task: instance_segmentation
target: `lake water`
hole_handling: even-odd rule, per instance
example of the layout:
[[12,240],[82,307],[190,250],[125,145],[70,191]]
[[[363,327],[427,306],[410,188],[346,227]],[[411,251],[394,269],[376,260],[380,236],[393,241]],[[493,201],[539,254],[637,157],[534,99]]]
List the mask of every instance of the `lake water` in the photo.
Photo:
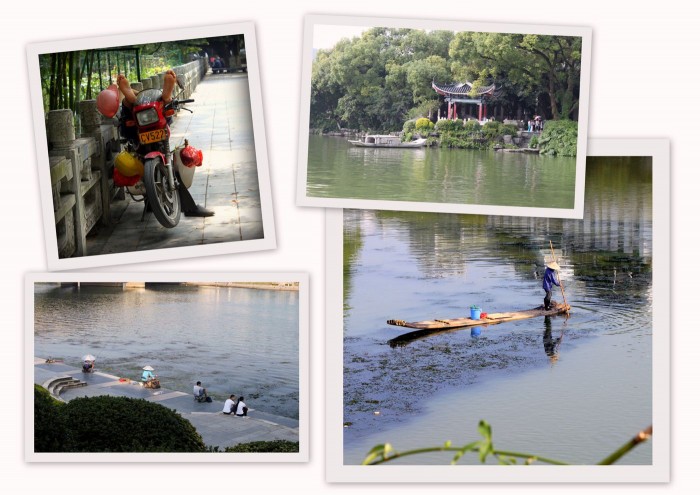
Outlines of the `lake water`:
[[[651,163],[644,159],[588,159],[584,220],[574,220],[350,210],[344,213],[344,448],[346,464],[359,464],[373,445],[389,442],[398,450],[440,445],[447,439],[460,446],[480,438],[476,426],[482,418],[493,425],[495,448],[526,452],[578,464],[595,464],[652,422],[651,310],[652,298],[652,226]],[[567,302],[572,305],[571,316],[532,319],[439,334],[411,342],[402,347],[392,347],[386,342],[410,330],[385,324],[388,319],[411,321],[468,316],[470,305],[480,305],[484,313],[528,309],[542,304],[541,279],[545,260],[550,261],[550,239],[557,250]],[[651,464],[652,444],[641,445],[619,462],[630,464]],[[450,454],[432,454],[403,458],[406,464],[449,464]],[[466,455],[461,463],[478,463],[478,457]],[[561,293],[556,289],[554,299],[562,301]]]
[[310,135],[307,170],[307,193],[308,197],[341,198],[468,204],[557,208],[572,209],[574,205],[576,159],[569,157],[548,157],[528,154],[432,148],[406,149],[377,149],[352,147],[345,138]]
[[47,284],[35,284],[35,356],[61,358],[67,363],[79,367],[85,354],[94,354],[97,370],[123,377],[139,380],[142,366],[150,365],[154,367],[163,387],[190,393],[196,380],[200,380],[213,398],[223,401],[232,393],[245,396],[249,406],[257,410],[298,419],[299,367],[299,292],[217,287],[178,286],[151,286],[133,289],[81,285],[81,289]]

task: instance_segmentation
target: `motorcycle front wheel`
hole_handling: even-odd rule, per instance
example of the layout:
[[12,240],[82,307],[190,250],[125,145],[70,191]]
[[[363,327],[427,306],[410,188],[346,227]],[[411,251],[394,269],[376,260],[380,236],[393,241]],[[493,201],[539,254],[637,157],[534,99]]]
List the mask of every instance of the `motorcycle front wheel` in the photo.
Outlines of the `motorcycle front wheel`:
[[143,178],[150,207],[159,223],[167,228],[174,228],[179,222],[181,214],[181,207],[179,195],[177,189],[170,190],[168,182],[168,177],[166,166],[160,159],[155,158],[144,161],[144,176]]

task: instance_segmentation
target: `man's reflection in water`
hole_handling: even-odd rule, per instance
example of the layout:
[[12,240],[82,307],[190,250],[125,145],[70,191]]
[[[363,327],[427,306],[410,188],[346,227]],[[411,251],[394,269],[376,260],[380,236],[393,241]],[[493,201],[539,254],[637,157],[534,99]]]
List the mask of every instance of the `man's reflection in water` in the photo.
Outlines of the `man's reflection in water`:
[[557,338],[552,338],[552,325],[550,316],[545,316],[544,320],[545,329],[543,337],[543,341],[544,349],[546,354],[549,358],[551,363],[554,364],[558,359],[558,351],[559,345],[561,341],[561,337]]

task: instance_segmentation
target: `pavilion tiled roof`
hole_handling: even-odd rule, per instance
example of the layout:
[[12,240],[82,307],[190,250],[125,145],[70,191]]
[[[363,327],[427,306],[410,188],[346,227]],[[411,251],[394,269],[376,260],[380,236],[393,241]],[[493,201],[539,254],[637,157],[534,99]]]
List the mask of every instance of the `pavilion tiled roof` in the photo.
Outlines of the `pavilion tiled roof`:
[[[441,84],[432,82],[432,87],[438,94],[443,95],[468,96],[474,86],[469,82],[446,84]],[[495,83],[490,85],[477,88],[477,96],[493,96],[496,89]]]

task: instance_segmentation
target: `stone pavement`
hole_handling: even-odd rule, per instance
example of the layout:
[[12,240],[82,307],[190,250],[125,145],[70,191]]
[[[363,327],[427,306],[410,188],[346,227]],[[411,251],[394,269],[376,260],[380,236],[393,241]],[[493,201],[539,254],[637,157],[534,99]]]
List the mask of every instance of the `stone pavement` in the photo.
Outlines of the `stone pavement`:
[[97,234],[91,234],[87,240],[87,255],[106,254],[257,239],[264,238],[247,74],[208,74],[199,84],[191,97],[196,101],[186,105],[193,113],[181,110],[173,120],[171,127],[171,147],[175,148],[187,138],[191,145],[203,150],[204,164],[196,170],[193,184],[189,190],[196,203],[216,211],[213,217],[199,218],[182,216],[179,224],[171,229],[163,228],[149,211],[142,222],[143,203],[134,201],[129,197],[111,202],[112,227],[99,227]]
[[154,390],[143,388],[139,382],[130,381],[120,381],[119,377],[97,371],[93,373],[83,373],[81,369],[61,362],[48,364],[42,358],[34,358],[34,384],[43,385],[55,377],[70,376],[88,383],[86,386],[66,390],[59,395],[65,402],[80,397],[90,397],[104,395],[140,398],[157,403],[175,410],[193,424],[207,446],[217,446],[223,451],[226,447],[245,442],[279,440],[299,441],[299,420],[274,415],[251,409],[248,417],[239,417],[222,414],[223,403],[215,401],[211,403],[197,403],[191,393],[168,390],[163,388]]

